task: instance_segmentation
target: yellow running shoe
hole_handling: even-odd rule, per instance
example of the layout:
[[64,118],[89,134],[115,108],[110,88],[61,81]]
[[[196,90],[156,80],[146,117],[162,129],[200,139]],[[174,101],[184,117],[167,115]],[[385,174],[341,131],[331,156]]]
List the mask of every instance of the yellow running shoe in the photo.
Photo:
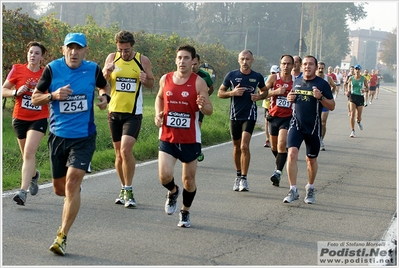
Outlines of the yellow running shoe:
[[57,232],[58,234],[52,245],[49,249],[53,252],[60,255],[65,255],[66,246],[66,242],[67,238],[65,234],[59,230],[61,230],[61,228],[60,226]]

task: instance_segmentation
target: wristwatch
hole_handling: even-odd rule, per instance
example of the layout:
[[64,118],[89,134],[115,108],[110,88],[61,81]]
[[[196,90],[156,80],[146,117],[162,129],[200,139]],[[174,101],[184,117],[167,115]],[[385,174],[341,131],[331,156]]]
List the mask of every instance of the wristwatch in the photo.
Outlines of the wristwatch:
[[105,93],[100,96],[106,96],[107,100],[107,103],[109,103],[111,99],[110,95],[106,93]]
[[52,94],[50,93],[49,92],[47,97],[50,102],[52,101]]
[[319,100],[318,98],[319,101],[323,101],[325,98],[322,94],[322,96]]
[[13,90],[13,96],[16,97],[17,97],[17,90]]

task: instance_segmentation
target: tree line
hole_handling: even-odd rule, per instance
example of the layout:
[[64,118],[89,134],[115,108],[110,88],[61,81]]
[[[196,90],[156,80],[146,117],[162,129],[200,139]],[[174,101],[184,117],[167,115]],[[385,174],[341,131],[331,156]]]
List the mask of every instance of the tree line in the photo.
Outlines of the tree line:
[[[149,57],[152,62],[156,78],[169,71],[174,69],[174,52],[177,46],[187,42],[193,44],[201,55],[201,59],[211,64],[220,76],[237,67],[237,53],[245,48],[250,49],[255,55],[254,69],[267,74],[270,66],[279,62],[281,54],[298,55],[298,49],[295,45],[299,40],[301,31],[306,49],[303,54],[311,54],[332,66],[340,65],[341,61],[349,52],[349,28],[347,24],[348,19],[353,22],[359,21],[367,15],[364,10],[365,3],[341,2],[290,2],[286,3],[266,2],[262,3],[228,2],[203,3],[199,2],[118,2],[97,3],[93,2],[80,3],[76,2],[49,2],[45,8],[36,2],[11,3],[3,3],[3,75],[16,60],[25,61],[24,45],[34,39],[41,41],[49,48],[48,60],[59,57],[64,36],[70,31],[81,31],[87,35],[90,49],[88,58],[102,65],[107,54],[115,49],[113,38],[114,34],[121,29],[134,31],[136,40],[135,49]],[[389,61],[396,60],[392,53],[396,53],[396,49],[386,54]],[[385,47],[396,48],[396,39],[389,38],[395,42]]]
[[347,18],[354,22],[361,20],[366,16],[364,9],[366,3],[340,2],[309,2],[305,3],[297,2],[254,2],[250,3],[240,2],[150,2],[109,2],[105,3],[51,2],[45,10],[41,10],[39,15],[32,10],[38,9],[38,5],[34,3],[7,3],[8,8],[22,7],[28,5],[25,9],[30,12],[31,17],[47,16],[53,14],[58,19],[72,26],[79,25],[84,25],[88,13],[99,26],[107,28],[117,24],[119,28],[136,32],[143,31],[144,33],[174,35],[191,38],[200,43],[209,44],[221,44],[228,50],[240,51],[246,47],[252,51],[256,56],[262,56],[272,65],[278,63],[279,57],[283,54],[299,54],[295,46],[300,37],[301,17],[302,19],[302,35],[307,47],[306,53],[316,54],[316,29],[322,27],[323,51],[320,59],[332,65],[340,65],[340,61],[349,53],[349,28],[347,22]]

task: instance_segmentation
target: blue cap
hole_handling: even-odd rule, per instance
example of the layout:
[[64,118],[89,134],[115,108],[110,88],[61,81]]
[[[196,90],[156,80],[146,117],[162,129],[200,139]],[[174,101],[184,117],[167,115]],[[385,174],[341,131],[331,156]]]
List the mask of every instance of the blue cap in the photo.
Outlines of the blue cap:
[[354,66],[354,69],[362,69],[360,65],[358,64]]
[[64,42],[64,46],[66,46],[72,43],[75,43],[81,46],[81,47],[85,47],[87,43],[86,40],[85,35],[81,33],[68,33],[66,37],[65,38]]

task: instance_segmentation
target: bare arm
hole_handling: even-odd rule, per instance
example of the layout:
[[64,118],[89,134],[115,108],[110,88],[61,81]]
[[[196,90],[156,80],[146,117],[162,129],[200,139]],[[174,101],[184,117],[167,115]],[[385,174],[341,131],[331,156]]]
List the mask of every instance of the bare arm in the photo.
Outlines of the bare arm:
[[233,96],[242,96],[245,91],[245,87],[240,87],[240,84],[237,85],[233,90],[229,91],[226,91],[229,89],[222,84],[219,89],[218,92],[218,97],[221,98],[229,98]]
[[110,53],[107,57],[105,61],[104,66],[102,70],[104,78],[108,81],[111,74],[115,68],[114,60],[115,56],[116,53]]
[[154,120],[155,124],[157,127],[161,127],[163,122],[164,105],[163,94],[163,90],[165,83],[166,75],[163,75],[160,80],[159,83],[159,90],[156,97],[155,102],[155,116]]
[[334,81],[331,76],[328,76],[328,82],[331,88],[332,93],[334,94],[336,90],[336,85]]
[[196,81],[197,95],[197,104],[199,108],[204,115],[211,115],[213,112],[213,107],[209,97],[208,88],[206,82],[201,77],[197,77]]
[[147,56],[141,55],[142,64],[144,71],[145,72],[141,71],[140,76],[140,80],[143,85],[147,88],[152,88],[154,84],[154,76],[152,70],[152,66],[150,61]]

